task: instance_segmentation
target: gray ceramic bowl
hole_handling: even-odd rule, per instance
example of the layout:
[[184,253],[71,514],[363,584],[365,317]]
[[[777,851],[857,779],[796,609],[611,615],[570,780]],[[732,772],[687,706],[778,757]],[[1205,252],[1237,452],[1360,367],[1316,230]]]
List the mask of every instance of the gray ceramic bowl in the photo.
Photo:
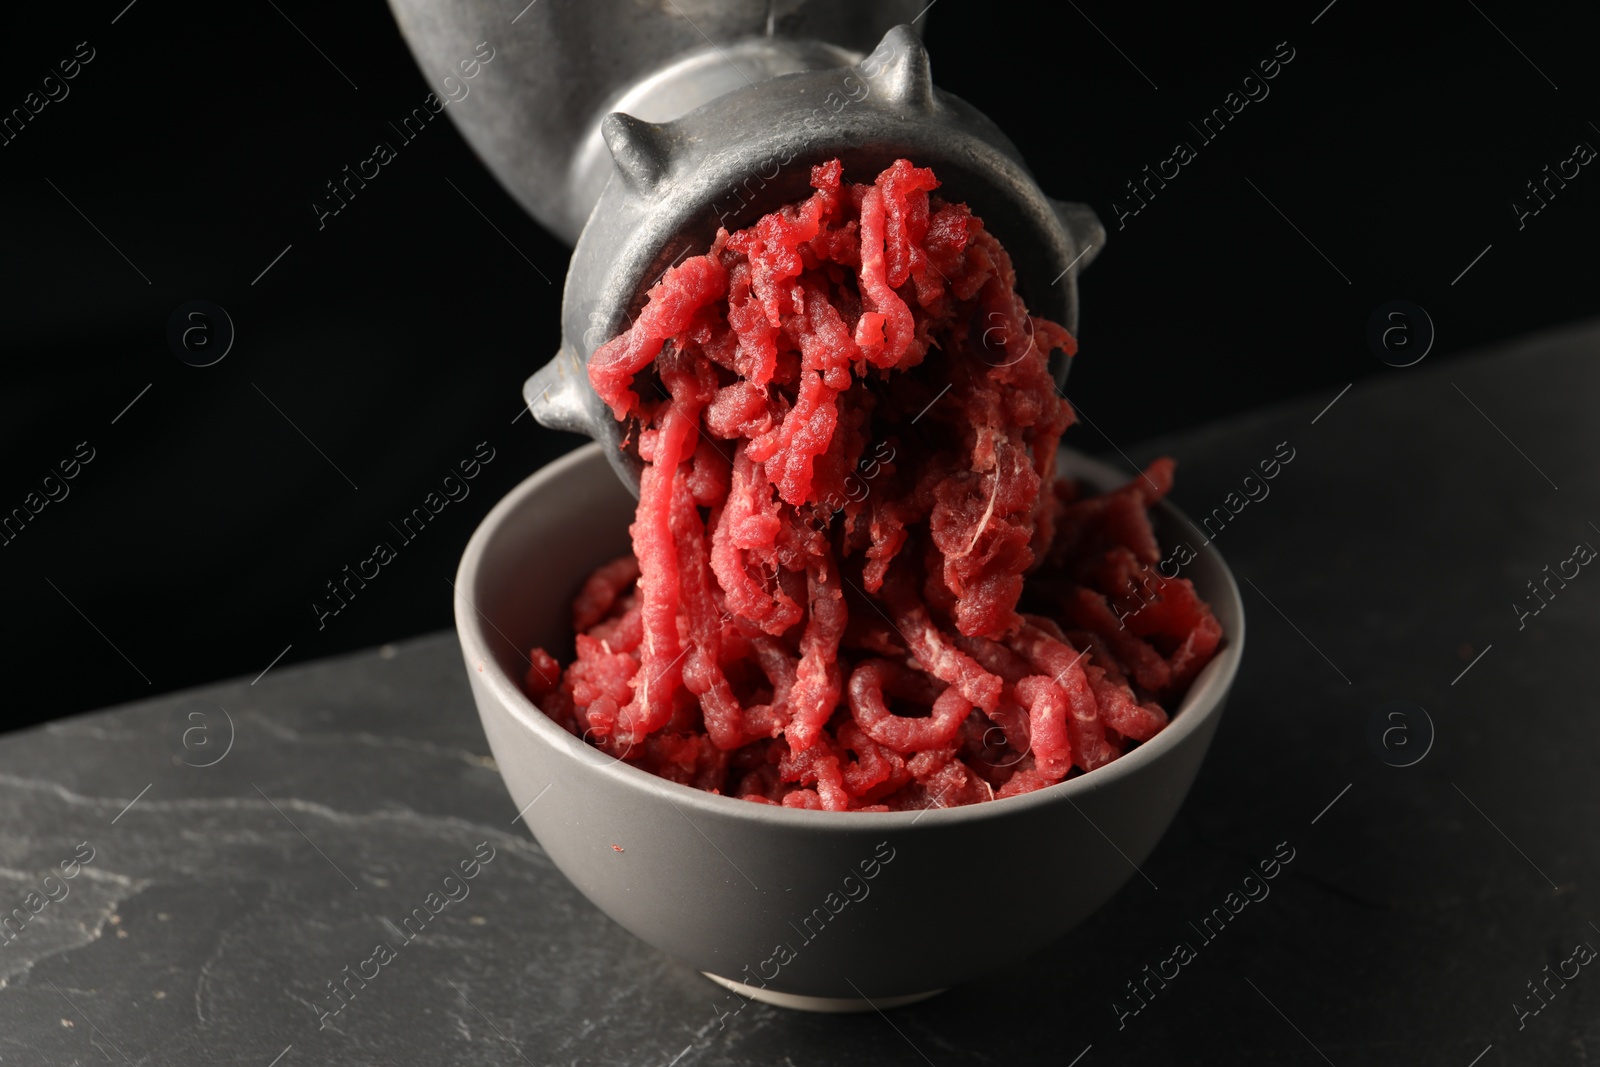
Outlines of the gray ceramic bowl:
[[[1062,935],[1104,903],[1151,853],[1189,790],[1214,733],[1244,645],[1243,613],[1237,586],[1213,546],[1185,569],[1224,627],[1227,645],[1201,674],[1166,730],[1104,768],[1032,794],[960,808],[888,813],[842,813],[784,809],[705,793],[624,765],[581,741],[544,716],[519,688],[527,649],[537,644],[570,655],[570,600],[592,568],[628,550],[634,501],[593,443],[538,471],[495,506],[472,537],[458,570],[455,615],[471,686],[494,757],[525,822],[551,859],[596,906],[638,937],[750,997],[823,1011],[904,1003],[1014,963]],[[1064,470],[1101,488],[1127,480],[1104,465],[1063,453]],[[1187,538],[1188,530],[1175,509],[1162,505],[1156,525],[1165,545]],[[1001,932],[972,908],[1000,904],[1014,920]]]

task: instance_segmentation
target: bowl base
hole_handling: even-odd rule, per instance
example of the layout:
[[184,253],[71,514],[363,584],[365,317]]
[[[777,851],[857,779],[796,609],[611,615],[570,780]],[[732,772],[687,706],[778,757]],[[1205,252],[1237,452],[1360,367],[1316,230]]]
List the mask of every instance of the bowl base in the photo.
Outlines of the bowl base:
[[863,997],[826,997],[791,994],[749,985],[706,972],[702,972],[707,978],[745,998],[784,1008],[823,1013],[847,1013],[896,1008],[925,1000],[944,992],[944,988],[909,994],[869,1000]]

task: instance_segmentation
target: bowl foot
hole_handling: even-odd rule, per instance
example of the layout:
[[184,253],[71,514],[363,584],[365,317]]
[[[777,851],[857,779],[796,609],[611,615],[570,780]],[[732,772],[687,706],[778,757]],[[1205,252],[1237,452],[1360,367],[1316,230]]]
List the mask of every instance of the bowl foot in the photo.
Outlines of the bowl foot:
[[944,992],[943,988],[910,994],[878,998],[870,1000],[860,997],[826,997],[791,994],[749,985],[706,972],[702,972],[707,978],[745,998],[785,1008],[823,1013],[846,1013],[888,1009],[912,1004],[932,997]]

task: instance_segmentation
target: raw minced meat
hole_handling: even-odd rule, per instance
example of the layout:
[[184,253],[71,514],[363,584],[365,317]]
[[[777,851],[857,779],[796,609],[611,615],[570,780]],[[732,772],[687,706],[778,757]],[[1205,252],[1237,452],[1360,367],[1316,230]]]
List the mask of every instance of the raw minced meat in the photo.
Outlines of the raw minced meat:
[[1051,352],[1072,356],[1077,343],[1061,325],[1027,314],[1006,252],[964,204],[941,202],[933,172],[899,159],[869,184],[844,182],[838,160],[812,168],[813,195],[733,234],[720,230],[708,251],[668,270],[629,329],[596,351],[588,369],[593,387],[635,438],[644,463],[630,555],[598,568],[574,601],[575,658],[563,669],[544,648],[531,650],[526,690],[555,721],[618,758],[678,782],[756,802],[832,810],[890,810],[957,805],[1033,791],[1105,764],[1155,734],[1221,641],[1221,627],[1186,579],[1164,576],[1147,510],[1171,489],[1172,461],[1160,460],[1119,490],[1089,497],[1055,472],[1058,441],[1075,416],[1048,371]]

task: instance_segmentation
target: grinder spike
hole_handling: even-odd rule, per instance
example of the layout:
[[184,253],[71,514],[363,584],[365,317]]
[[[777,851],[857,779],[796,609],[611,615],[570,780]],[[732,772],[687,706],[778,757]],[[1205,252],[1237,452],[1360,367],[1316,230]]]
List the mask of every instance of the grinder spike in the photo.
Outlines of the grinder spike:
[[[888,30],[872,55],[888,54],[889,58],[881,72],[867,75],[881,85],[887,97],[897,103],[926,112],[932,112],[936,106],[929,54],[919,36],[907,25],[899,25]],[[864,59],[857,69],[862,69],[868,61]]]
[[670,161],[670,148],[663,128],[621,112],[612,112],[603,119],[601,125],[602,134],[622,178],[638,193],[647,194],[653,191],[664,177]]
[[1105,245],[1107,231],[1093,208],[1086,203],[1066,202],[1050,199],[1050,206],[1065,231],[1072,237],[1077,253],[1070,267],[1080,270],[1090,265]]

